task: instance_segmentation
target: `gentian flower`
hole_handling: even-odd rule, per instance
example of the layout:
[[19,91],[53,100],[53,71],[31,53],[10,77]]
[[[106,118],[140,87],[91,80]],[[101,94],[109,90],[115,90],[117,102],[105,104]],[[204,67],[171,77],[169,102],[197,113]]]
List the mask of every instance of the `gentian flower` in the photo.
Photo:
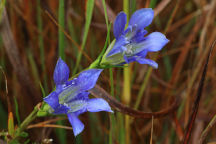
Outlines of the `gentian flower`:
[[142,8],[144,9],[137,10],[131,17],[129,21],[128,26],[125,30],[125,28],[127,21],[127,16],[124,12],[120,12],[117,16],[114,23],[113,30],[114,35],[116,40],[111,43],[104,55],[101,62],[101,65],[121,65],[127,63],[129,63],[135,61],[139,62],[141,64],[147,64],[157,69],[158,65],[155,61],[146,58],[147,53],[150,52],[156,52],[162,49],[169,41],[162,33],[158,32],[154,32],[146,36],[147,32],[146,27],[150,25],[153,19],[154,15],[154,11],[150,8]]
[[109,105],[104,99],[100,98],[95,98],[89,99],[88,94],[89,96],[89,94],[88,90],[92,89],[94,87],[99,76],[102,71],[102,69],[92,69],[86,70],[80,73],[78,77],[68,81],[69,77],[69,69],[66,63],[60,58],[59,58],[54,71],[54,81],[56,86],[56,90],[52,92],[46,97],[44,99],[45,102],[52,108],[51,111],[54,114],[67,114],[70,123],[71,123],[73,130],[75,136],[82,132],[84,128],[84,124],[78,119],[78,116],[83,113],[88,111],[91,112],[96,112],[103,111],[112,112],[112,111]]

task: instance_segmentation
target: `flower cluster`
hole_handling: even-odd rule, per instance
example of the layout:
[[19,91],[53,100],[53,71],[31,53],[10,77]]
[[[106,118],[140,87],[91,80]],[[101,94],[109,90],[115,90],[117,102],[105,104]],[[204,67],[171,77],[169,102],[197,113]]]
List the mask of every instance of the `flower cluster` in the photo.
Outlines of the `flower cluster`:
[[154,11],[150,8],[142,8],[144,9],[137,10],[131,17],[129,21],[128,26],[125,30],[125,28],[127,21],[127,16],[124,12],[120,12],[117,16],[113,27],[113,32],[116,39],[116,40],[112,42],[112,43],[107,50],[101,62],[101,65],[121,65],[127,63],[129,63],[135,61],[139,62],[141,64],[147,64],[157,69],[158,65],[155,61],[146,58],[147,53],[150,52],[155,52],[161,50],[169,41],[162,33],[158,32],[154,32],[146,36],[147,32],[146,27],[150,25],[153,19],[154,15]]
[[103,111],[112,112],[112,111],[109,105],[104,99],[100,98],[95,98],[89,99],[88,94],[89,96],[89,94],[88,90],[92,89],[95,85],[98,78],[102,70],[103,69],[92,69],[86,70],[80,73],[78,77],[68,81],[69,77],[69,69],[66,63],[60,58],[59,58],[54,71],[54,81],[56,86],[56,90],[52,92],[46,97],[44,99],[45,102],[51,106],[53,115],[54,114],[67,114],[69,120],[72,126],[73,130],[75,136],[82,132],[84,128],[84,124],[78,119],[78,116],[83,113],[88,111],[91,112],[96,112]]
[[158,65],[155,61],[146,58],[147,52],[155,52],[160,50],[170,41],[162,33],[158,32],[154,32],[146,36],[147,32],[145,28],[150,25],[153,19],[154,15],[154,11],[149,8],[144,8],[139,10],[138,10],[132,15],[130,20],[126,29],[125,28],[127,21],[127,17],[125,13],[121,12],[118,14],[114,23],[114,35],[116,39],[112,42],[102,57],[99,58],[89,67],[92,68],[81,72],[78,77],[71,80],[69,80],[69,69],[66,63],[60,58],[57,63],[54,72],[54,80],[56,87],[55,91],[51,92],[44,100],[51,108],[51,113],[56,114],[67,114],[69,120],[72,126],[73,130],[75,136],[82,132],[84,128],[84,124],[78,119],[78,116],[83,113],[88,111],[91,112],[96,112],[103,111],[112,112],[112,111],[109,105],[104,99],[100,98],[95,98],[89,99],[89,94],[88,90],[92,89],[95,85],[99,76],[103,69],[95,69],[95,67],[117,66],[135,61],[139,62],[141,64],[147,64],[157,69]]

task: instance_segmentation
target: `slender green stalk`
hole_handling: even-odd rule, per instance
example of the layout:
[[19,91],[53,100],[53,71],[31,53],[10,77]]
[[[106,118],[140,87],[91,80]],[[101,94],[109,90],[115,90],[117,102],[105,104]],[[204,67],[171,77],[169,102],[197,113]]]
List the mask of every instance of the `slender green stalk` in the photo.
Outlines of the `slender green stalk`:
[[156,4],[158,0],[151,0],[149,6],[149,8],[155,8]]
[[102,2],[104,9],[105,21],[106,21],[107,31],[109,28],[108,17],[107,12],[105,0],[102,0]]
[[[114,131],[115,123],[114,125],[115,121],[115,118],[113,114],[109,114],[110,122],[109,138],[109,144],[112,144],[113,142],[113,137],[115,130]],[[110,37],[109,32],[110,34],[110,28],[108,20],[106,5],[105,0],[102,0],[102,2],[104,9],[105,19],[107,28],[107,32],[108,33],[107,35],[109,45],[110,43]],[[109,70],[110,77],[111,91],[112,92],[110,92],[113,97],[114,95],[114,85],[113,74],[113,70],[111,67]],[[103,50],[105,51],[105,47]]]
[[28,52],[27,55],[28,53],[27,57],[28,55],[28,60],[29,60],[32,73],[34,80],[35,85],[38,86],[38,84],[40,81],[40,79],[38,71],[37,66],[32,54],[33,54],[31,50],[29,49],[28,48]]
[[1,0],[0,3],[0,23],[1,21],[3,10],[4,9],[6,0]]
[[40,4],[40,0],[37,0],[37,22],[39,33],[38,38],[39,42],[40,56],[41,63],[43,75],[44,76],[43,78],[43,82],[45,89],[46,93],[48,91],[47,78],[46,70],[45,59],[44,46],[44,42],[42,34],[43,29],[42,28],[42,24],[41,11]]
[[19,128],[16,129],[15,136],[12,140],[12,141],[16,141],[19,137],[21,134],[33,120],[37,117],[37,113],[39,109],[38,110],[38,105],[36,105],[33,110],[21,124],[19,127]]
[[211,128],[215,125],[216,121],[216,115],[214,115],[214,116],[211,120],[210,122],[204,130],[201,135],[201,136],[199,140],[199,144],[202,144],[203,143]]
[[[115,119],[113,114],[109,114],[110,118],[110,124],[109,139],[109,144],[112,144],[113,142],[113,135],[115,131],[114,130],[115,125],[114,127]],[[111,90],[111,92],[110,92],[113,97],[114,95],[114,87],[113,72],[111,67],[109,70],[110,76]]]
[[[66,130],[64,129],[56,129],[55,131],[61,144],[66,144],[67,143],[66,138]],[[58,121],[55,123],[58,125],[65,125],[65,122],[62,120]]]
[[[82,39],[81,50],[82,51],[83,51],[87,40],[88,32],[89,30],[92,17],[92,15],[94,7],[94,0],[88,0],[86,6],[86,20],[84,28],[83,41]],[[76,74],[77,71],[81,61],[82,55],[82,54],[83,53],[79,52],[77,58],[76,64],[73,72],[73,75]]]
[[118,126],[119,134],[118,138],[119,136],[119,143],[121,144],[125,144],[126,143],[125,134],[124,119],[124,115],[122,113],[118,112],[117,113],[117,120]]
[[[127,105],[129,105],[131,97],[131,87],[130,82],[131,84],[130,77],[130,66],[126,67],[125,67],[123,71],[124,71],[124,79],[123,90],[123,94],[122,101]],[[127,114],[125,117],[125,123],[126,137],[125,135],[126,140],[126,144],[130,144],[130,118]],[[123,3],[123,9],[124,11],[127,15],[127,23],[129,19],[129,0],[124,0]]]
[[[65,45],[65,40],[63,31],[59,28],[58,30],[59,42],[59,55],[64,61],[65,59],[64,49]],[[63,27],[63,30],[65,26],[64,21],[64,0],[59,0],[59,7],[58,14],[59,14],[58,18],[58,22],[62,29]]]
[[136,102],[134,106],[134,109],[137,109],[138,108],[140,103],[145,90],[150,77],[153,69],[151,68],[153,67],[149,67],[147,73],[143,82],[140,89],[137,97]]
[[15,109],[15,113],[18,124],[19,126],[21,123],[19,112],[19,108],[17,100],[15,96],[14,95],[14,99]]
[[[58,31],[59,45],[59,55],[64,61],[65,59],[65,55],[64,51],[65,47],[65,38],[64,33],[59,27]],[[65,17],[64,10],[65,12],[64,7],[64,0],[59,0],[58,18],[58,22],[61,28],[64,29],[65,27]],[[62,144],[65,144],[66,142],[66,131],[63,129],[56,129],[56,131],[58,138]],[[64,121],[58,121],[57,124],[62,125],[64,125]]]

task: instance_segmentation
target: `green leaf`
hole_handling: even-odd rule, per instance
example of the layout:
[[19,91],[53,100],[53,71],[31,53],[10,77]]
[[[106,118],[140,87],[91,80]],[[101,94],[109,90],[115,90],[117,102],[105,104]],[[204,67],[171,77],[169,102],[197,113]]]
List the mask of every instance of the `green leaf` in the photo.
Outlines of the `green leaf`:
[[1,0],[0,3],[0,20],[1,22],[2,15],[5,5],[5,0]]
[[15,96],[14,95],[14,99],[15,109],[16,118],[17,120],[19,126],[21,122],[20,120],[19,109],[17,100]]
[[83,51],[87,40],[88,32],[90,27],[92,16],[93,11],[94,7],[94,0],[87,0],[86,7],[86,14],[85,12],[86,19],[85,23],[84,30],[83,38],[81,46],[81,51],[78,53],[76,64],[73,72],[73,76],[77,71],[78,67],[80,64],[80,63],[82,56],[82,52],[80,52]]
[[9,112],[8,121],[8,131],[9,135],[13,136],[14,134],[14,122],[13,113],[11,112]]
[[65,60],[65,56],[64,52],[65,42],[64,37],[65,39],[63,31],[62,32],[61,27],[63,30],[64,28],[64,24],[65,26],[64,19],[64,0],[59,0],[59,9],[58,13],[59,11],[58,20],[59,24],[61,28],[60,28],[59,28],[58,32],[59,40],[59,54],[62,59]]

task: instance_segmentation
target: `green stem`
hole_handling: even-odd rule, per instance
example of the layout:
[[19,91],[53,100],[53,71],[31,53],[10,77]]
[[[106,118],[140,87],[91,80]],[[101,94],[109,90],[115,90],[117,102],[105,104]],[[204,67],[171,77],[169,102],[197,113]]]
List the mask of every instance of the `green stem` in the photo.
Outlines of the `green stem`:
[[[129,105],[131,97],[131,93],[130,78],[130,66],[124,68],[124,82],[123,91],[123,95],[122,99],[125,104],[128,105]],[[130,144],[130,117],[126,115],[125,118],[125,123],[126,137],[125,135],[126,140],[126,144]],[[127,21],[128,23],[129,15],[129,0],[124,0],[123,3],[123,9],[124,11],[127,15]]]
[[149,67],[147,73],[143,82],[139,91],[136,101],[134,108],[134,109],[138,109],[140,103],[144,92],[148,83],[150,77],[153,69],[152,67]]
[[[112,144],[113,142],[113,136],[114,134],[112,133],[116,132],[114,130],[114,119],[115,119],[113,114],[109,114],[110,121],[110,125],[109,138],[109,144]],[[113,97],[114,95],[114,84],[113,80],[114,82],[113,77],[113,72],[111,67],[109,70],[110,77],[111,89],[111,91],[110,92]]]
[[19,128],[18,127],[15,133],[15,137],[12,139],[14,140],[18,139],[20,135],[27,127],[37,116],[37,112],[39,111],[38,106],[37,104],[34,108],[34,109],[28,116],[21,124]]
[[[59,55],[64,61],[65,59],[64,48],[65,46],[64,35],[63,31],[59,28],[58,30],[59,40]],[[59,12],[58,10],[59,14],[58,19],[59,25],[62,26],[60,27],[64,29],[64,24],[65,26],[64,21],[64,0],[60,0],[59,3]]]

